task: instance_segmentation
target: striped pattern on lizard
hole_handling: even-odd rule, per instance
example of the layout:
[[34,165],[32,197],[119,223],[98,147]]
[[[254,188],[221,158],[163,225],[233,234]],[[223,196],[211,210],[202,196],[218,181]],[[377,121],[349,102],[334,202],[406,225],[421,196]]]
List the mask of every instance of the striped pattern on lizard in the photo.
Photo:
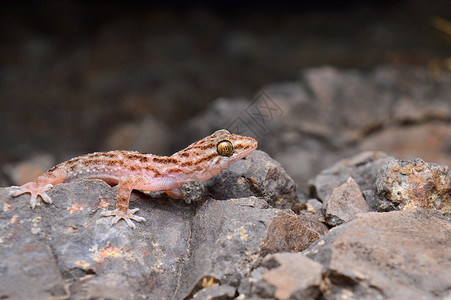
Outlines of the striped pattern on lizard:
[[51,199],[45,192],[57,184],[83,178],[94,178],[101,179],[111,185],[118,185],[116,210],[102,212],[101,216],[113,216],[112,225],[123,219],[131,228],[135,228],[133,221],[142,222],[145,218],[135,215],[139,208],[129,209],[129,200],[133,189],[148,191],[163,191],[173,198],[181,198],[183,194],[177,189],[186,182],[197,180],[206,180],[216,175],[225,168],[253,152],[257,147],[257,141],[253,138],[230,133],[223,129],[216,132],[192,144],[186,148],[170,156],[160,156],[130,151],[97,152],[73,158],[54,167],[40,176],[34,181],[25,184],[19,187],[15,186],[11,187],[10,195],[15,197],[25,193],[31,194],[30,204],[33,209],[36,205],[40,196],[45,203],[52,203]]

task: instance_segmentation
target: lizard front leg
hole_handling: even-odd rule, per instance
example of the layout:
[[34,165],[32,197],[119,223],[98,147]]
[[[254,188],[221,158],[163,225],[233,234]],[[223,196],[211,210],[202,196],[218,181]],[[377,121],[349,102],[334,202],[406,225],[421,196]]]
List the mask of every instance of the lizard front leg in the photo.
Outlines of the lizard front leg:
[[45,173],[39,177],[34,181],[25,184],[21,186],[12,186],[9,195],[15,197],[26,193],[30,193],[30,205],[32,209],[34,209],[39,200],[38,199],[39,196],[44,202],[49,204],[53,202],[46,192],[55,185],[61,183],[65,181],[67,174],[65,170],[59,167],[55,167]]
[[116,209],[111,211],[106,211],[101,213],[101,216],[113,216],[112,225],[116,224],[121,218],[127,223],[129,227],[134,228],[136,227],[132,220],[139,222],[145,221],[145,218],[134,215],[140,208],[136,208],[131,210],[129,208],[129,202],[131,194],[133,188],[140,185],[143,180],[142,176],[131,175],[127,176],[124,176],[119,179],[117,196]]

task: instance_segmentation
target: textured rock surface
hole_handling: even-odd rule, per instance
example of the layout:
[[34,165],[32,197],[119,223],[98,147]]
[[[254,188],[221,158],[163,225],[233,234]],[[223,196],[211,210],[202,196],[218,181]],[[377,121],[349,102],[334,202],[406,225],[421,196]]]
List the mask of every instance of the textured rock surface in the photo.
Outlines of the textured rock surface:
[[236,288],[231,286],[225,285],[215,285],[204,288],[197,293],[193,295],[192,299],[199,299],[218,300],[233,299],[236,297],[237,291],[236,293]]
[[326,216],[325,216],[327,224],[334,226],[338,225],[349,220],[359,213],[369,212],[370,208],[359,189],[357,183],[352,178],[348,178],[345,182],[333,190],[326,207]]
[[[191,205],[179,200],[156,199],[139,192],[132,193],[131,208],[140,207],[138,214],[147,220],[143,223],[138,223],[135,230],[130,229],[123,220],[111,227],[111,218],[100,217],[100,212],[115,204],[116,190],[100,180],[81,180],[55,186],[49,192],[54,204],[41,204],[32,211],[29,206],[29,194],[14,198],[8,197],[8,189],[0,189],[0,252],[1,256],[0,267],[2,278],[0,282],[0,297],[5,298],[46,298],[66,295],[72,299],[102,298],[115,299],[169,298],[202,297],[221,298],[235,295],[242,281],[258,263],[265,253],[281,251],[298,251],[306,248],[326,232],[327,228],[313,216],[298,216],[291,212],[269,207],[265,199],[252,196],[233,199],[223,194],[227,200],[217,200],[209,198]],[[270,163],[272,176],[284,171],[272,162],[261,159],[255,165]],[[283,235],[283,240],[275,238],[275,233]],[[282,176],[278,179],[281,186],[290,185],[281,181]],[[233,187],[232,183],[225,181],[224,186]],[[269,170],[264,166],[262,174]],[[265,180],[270,181],[269,174]],[[214,289],[214,285],[222,286]],[[239,178],[245,178],[243,173]]]
[[[198,202],[208,195],[215,199],[224,199],[242,197],[255,196],[260,197],[266,200],[270,206],[277,208],[292,208],[300,204],[295,183],[278,162],[272,159],[269,155],[262,151],[256,150],[244,159],[236,162],[227,168],[223,170],[216,176],[205,181],[188,182],[180,188],[185,197],[187,202]],[[161,195],[161,193],[145,192],[146,194],[155,195]]]
[[422,209],[392,212],[384,213],[373,213],[359,214],[357,218],[332,229],[324,238],[316,242],[304,253],[310,258],[324,266],[324,276],[321,288],[324,299],[439,299],[449,294],[451,287],[451,254],[449,250],[451,246],[451,224],[440,214],[432,210]]
[[427,163],[420,159],[414,159],[412,160],[393,160],[381,169],[376,182],[376,193],[379,200],[378,206],[378,210],[383,211],[398,209],[404,210],[419,207],[423,207],[435,209],[445,214],[451,213],[451,174],[448,168],[440,165]]
[[292,213],[288,213],[284,212],[275,217],[268,229],[268,233],[263,245],[262,246],[262,253],[293,252],[303,251],[315,241],[327,233],[328,229],[325,225],[319,222],[317,217],[313,215],[307,214],[296,215]]
[[371,196],[376,186],[376,176],[379,169],[394,158],[382,152],[363,152],[350,158],[344,159],[338,162],[331,167],[322,171],[322,172],[313,179],[309,181],[310,189],[313,197],[314,195],[325,204],[327,203],[334,189],[343,183],[347,178],[352,177],[358,185],[363,194],[367,190]]
[[256,196],[264,198],[271,206],[278,208],[291,208],[298,200],[296,192],[296,185],[292,178],[289,176],[279,163],[271,158],[264,152],[257,150],[250,155],[234,164],[206,182],[206,187],[212,198],[219,199],[225,199],[228,197],[233,197]]
[[322,270],[322,265],[308,258],[304,255],[300,253],[280,253],[267,256],[263,262],[263,266],[266,266],[269,271],[265,272],[262,277],[262,282],[257,282],[256,285],[260,285],[259,290],[273,290],[264,286],[267,285],[274,287],[274,294],[270,297],[280,299],[316,299],[320,293],[319,287],[321,282]]

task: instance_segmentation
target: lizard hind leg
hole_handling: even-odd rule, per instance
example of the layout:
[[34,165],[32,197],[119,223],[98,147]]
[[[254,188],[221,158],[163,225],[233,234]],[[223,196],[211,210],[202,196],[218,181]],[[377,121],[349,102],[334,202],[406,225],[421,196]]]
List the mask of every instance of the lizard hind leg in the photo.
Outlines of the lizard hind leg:
[[111,211],[106,211],[101,213],[101,216],[113,216],[112,225],[116,224],[119,220],[123,219],[127,224],[127,225],[133,229],[136,227],[132,220],[137,222],[141,222],[145,221],[145,218],[134,215],[139,209],[137,208],[129,210],[129,202],[131,193],[134,187],[138,185],[141,182],[142,178],[138,176],[130,175],[120,178],[118,185],[116,209]]

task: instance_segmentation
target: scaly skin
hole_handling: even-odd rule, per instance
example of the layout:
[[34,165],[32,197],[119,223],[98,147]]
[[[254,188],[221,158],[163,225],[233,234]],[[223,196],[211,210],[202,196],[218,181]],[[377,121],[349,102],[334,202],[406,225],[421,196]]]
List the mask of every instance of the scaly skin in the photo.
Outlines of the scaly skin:
[[123,219],[131,228],[135,228],[133,221],[142,222],[145,218],[134,215],[139,209],[129,209],[129,200],[133,189],[148,191],[165,191],[169,196],[179,198],[181,194],[178,188],[185,183],[194,180],[206,180],[216,175],[225,168],[253,152],[257,146],[257,142],[254,138],[232,134],[225,130],[220,130],[192,144],[186,148],[170,156],[159,156],[128,151],[97,152],[73,158],[54,167],[34,180],[19,187],[11,187],[10,195],[15,197],[25,193],[31,193],[30,206],[34,208],[40,196],[45,203],[53,203],[46,191],[57,184],[83,178],[94,178],[101,179],[112,185],[118,185],[116,210],[102,212],[101,216],[113,216],[112,225]]

